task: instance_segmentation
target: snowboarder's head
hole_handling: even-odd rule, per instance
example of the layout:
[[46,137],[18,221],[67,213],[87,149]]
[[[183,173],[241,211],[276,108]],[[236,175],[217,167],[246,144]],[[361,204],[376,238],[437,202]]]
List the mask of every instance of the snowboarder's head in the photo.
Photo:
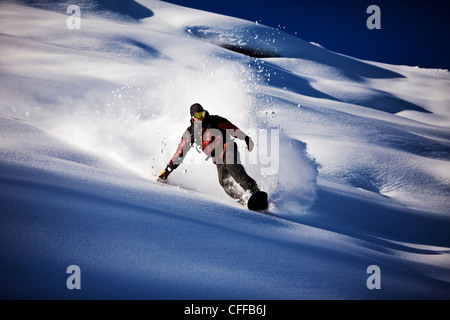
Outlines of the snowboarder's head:
[[205,111],[202,106],[198,103],[194,103],[196,104],[191,105],[190,110],[190,114],[193,120],[195,121],[202,121],[205,117],[206,112]]

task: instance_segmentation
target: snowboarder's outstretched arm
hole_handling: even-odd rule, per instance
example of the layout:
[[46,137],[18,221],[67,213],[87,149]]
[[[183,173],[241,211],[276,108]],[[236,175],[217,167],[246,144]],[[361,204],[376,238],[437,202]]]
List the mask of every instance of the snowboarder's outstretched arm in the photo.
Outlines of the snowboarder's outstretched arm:
[[189,131],[190,130],[186,130],[179,144],[175,153],[162,173],[158,176],[158,180],[161,181],[166,181],[171,172],[177,168],[182,162],[183,161],[185,156],[190,149],[191,147],[191,135]]
[[240,129],[235,125],[228,120],[224,118],[221,118],[222,121],[218,123],[218,128],[225,130],[230,130],[228,129],[234,130],[233,134],[232,135],[237,138],[241,140],[244,140],[247,146],[247,148],[251,153],[252,149],[253,151],[254,143],[250,136],[247,135]]

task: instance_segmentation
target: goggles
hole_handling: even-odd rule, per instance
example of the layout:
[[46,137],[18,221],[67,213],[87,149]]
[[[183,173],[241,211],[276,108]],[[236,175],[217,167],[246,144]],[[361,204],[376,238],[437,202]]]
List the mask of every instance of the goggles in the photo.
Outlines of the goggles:
[[198,119],[199,119],[205,116],[205,111],[201,111],[203,112],[195,112],[193,116],[194,117]]

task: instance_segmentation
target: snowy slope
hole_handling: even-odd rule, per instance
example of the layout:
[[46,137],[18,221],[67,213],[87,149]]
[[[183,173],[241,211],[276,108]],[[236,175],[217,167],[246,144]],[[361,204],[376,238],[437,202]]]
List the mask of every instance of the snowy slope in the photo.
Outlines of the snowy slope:
[[[448,299],[450,295],[450,213],[448,207],[450,176],[450,76],[448,71],[388,65],[345,56],[253,22],[185,8],[160,1],[80,1],[81,29],[69,30],[66,25],[68,1],[28,1],[0,3],[0,165],[0,291],[3,298],[264,299]],[[245,164],[249,172],[270,195],[270,214],[253,213],[230,200],[219,186],[214,166],[194,151],[171,176],[170,186],[155,182],[155,178],[170,159],[189,120],[188,106],[199,101],[210,113],[225,116],[259,142],[253,153],[258,161]],[[81,290],[67,290],[67,266],[78,265],[81,270]],[[373,264],[381,268],[381,289],[368,290],[366,269]],[[266,153],[262,132],[275,132],[272,141],[281,155]],[[243,157],[251,157],[240,142]]]

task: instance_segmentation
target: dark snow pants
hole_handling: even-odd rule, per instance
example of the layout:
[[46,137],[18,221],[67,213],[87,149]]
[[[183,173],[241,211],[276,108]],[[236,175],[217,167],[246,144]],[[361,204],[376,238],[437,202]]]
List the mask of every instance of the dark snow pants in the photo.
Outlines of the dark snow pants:
[[244,191],[244,192],[248,190],[252,193],[259,191],[256,181],[249,176],[245,170],[242,164],[238,163],[239,155],[237,149],[237,147],[233,142],[234,146],[234,152],[233,159],[232,163],[226,163],[226,161],[222,164],[216,164],[218,173],[218,178],[220,184],[228,195],[237,200],[241,199],[242,195],[242,191],[236,188],[236,182]]

